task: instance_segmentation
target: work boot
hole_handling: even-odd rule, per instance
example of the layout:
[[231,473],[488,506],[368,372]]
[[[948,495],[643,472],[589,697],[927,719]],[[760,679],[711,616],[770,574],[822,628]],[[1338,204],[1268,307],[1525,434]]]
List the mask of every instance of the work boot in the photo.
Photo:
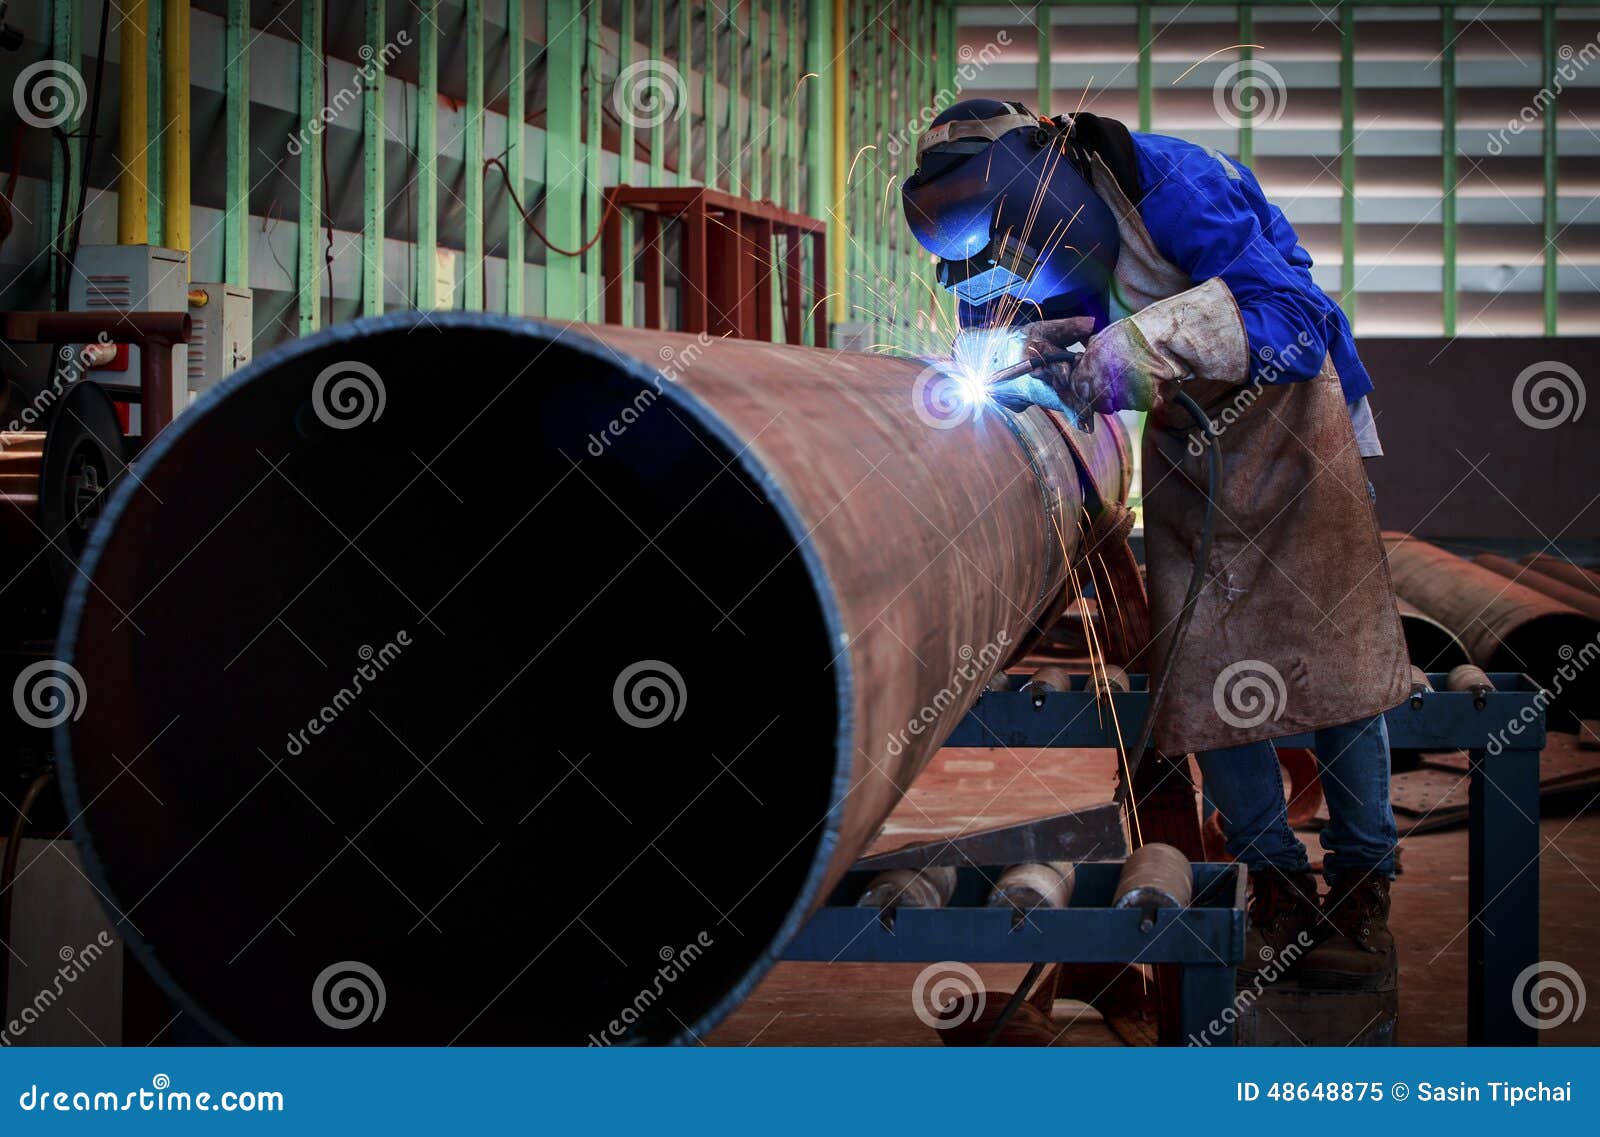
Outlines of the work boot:
[[1333,881],[1322,911],[1335,931],[1307,955],[1298,974],[1301,986],[1359,990],[1377,990],[1393,979],[1396,961],[1395,944],[1387,923],[1390,904],[1390,880],[1378,874],[1352,874]]
[[1270,970],[1274,979],[1294,970],[1319,937],[1318,925],[1322,920],[1317,901],[1318,892],[1315,875],[1309,869],[1291,872],[1267,868],[1252,872],[1245,955],[1239,971],[1252,974]]

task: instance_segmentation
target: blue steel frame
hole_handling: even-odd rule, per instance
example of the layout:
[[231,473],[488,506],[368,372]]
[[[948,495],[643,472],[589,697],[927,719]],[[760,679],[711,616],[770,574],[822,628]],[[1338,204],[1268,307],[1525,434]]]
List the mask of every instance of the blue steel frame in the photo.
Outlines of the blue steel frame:
[[1121,862],[1078,863],[1073,895],[1067,909],[1035,909],[1019,921],[1009,909],[983,907],[989,889],[1007,866],[961,866],[951,906],[941,909],[904,909],[887,918],[879,909],[854,906],[875,872],[858,870],[848,873],[826,905],[813,916],[785,952],[785,960],[820,962],[934,962],[943,961],[1179,964],[1182,1037],[1211,1040],[1212,1045],[1232,1045],[1232,1030],[1218,1030],[1235,998],[1236,972],[1244,954],[1246,875],[1241,864],[1193,864],[1195,901],[1188,908],[1157,910],[1151,928],[1142,931],[1140,910],[1112,908]]
[[[1544,699],[1537,684],[1521,674],[1496,673],[1480,707],[1472,694],[1445,692],[1443,673],[1429,676],[1436,690],[1408,700],[1385,715],[1393,748],[1469,751],[1468,1041],[1484,1045],[1536,1045],[1537,1031],[1515,1013],[1516,978],[1538,959],[1539,877],[1539,759],[1545,740]],[[1182,958],[1136,953],[1141,943],[1104,914],[1073,908],[1029,916],[1041,928],[1012,934],[1006,913],[956,908],[900,913],[891,934],[876,924],[873,910],[827,907],[817,913],[785,957],[813,960],[1129,961],[1193,963]],[[986,693],[944,742],[949,747],[1113,748],[1112,719],[1083,688],[1086,676],[1077,676],[1074,691],[1039,695],[1018,690]],[[1133,676],[1133,691],[1113,696],[1122,738],[1137,737],[1148,707],[1148,677]],[[1221,991],[1221,977],[1196,975],[1196,998],[1200,989]],[[1177,919],[1227,918],[1227,911],[1190,910]],[[1281,746],[1311,746],[1310,735],[1279,738]],[[1043,929],[1067,932],[1043,949]],[[1503,729],[1515,720],[1524,726],[1514,736]],[[1232,971],[1228,971],[1226,999],[1232,997]],[[1500,745],[1491,753],[1496,731],[1502,734]],[[1242,953],[1242,911],[1237,940]],[[1087,895],[1073,904],[1093,902]]]

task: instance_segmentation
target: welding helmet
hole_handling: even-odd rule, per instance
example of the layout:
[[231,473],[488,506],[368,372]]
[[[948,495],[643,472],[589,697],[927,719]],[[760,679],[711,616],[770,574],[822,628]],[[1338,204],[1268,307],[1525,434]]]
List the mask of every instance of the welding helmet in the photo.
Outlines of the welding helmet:
[[917,170],[903,185],[903,206],[908,226],[921,245],[937,257],[938,283],[970,304],[980,305],[1004,296],[1050,306],[1054,315],[1078,310],[1090,315],[1105,313],[1120,240],[1115,216],[1088,182],[1088,154],[1072,140],[1069,119],[1040,120],[1018,103],[987,99],[970,99],[955,103],[937,116],[919,140]]

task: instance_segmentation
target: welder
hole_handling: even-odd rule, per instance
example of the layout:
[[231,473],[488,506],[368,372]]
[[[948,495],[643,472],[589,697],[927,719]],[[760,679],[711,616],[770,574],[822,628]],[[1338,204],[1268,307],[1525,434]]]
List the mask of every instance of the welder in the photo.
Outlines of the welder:
[[[1015,326],[1033,370],[992,387],[993,399],[1016,414],[1033,404],[1073,417],[1148,411],[1142,466],[1146,560],[1154,636],[1150,670],[1165,687],[1151,725],[1153,747],[1168,755],[1196,752],[1207,798],[1220,814],[1230,853],[1251,871],[1249,968],[1275,959],[1308,986],[1376,987],[1394,975],[1395,953],[1387,918],[1397,839],[1389,792],[1389,744],[1382,714],[1408,695],[1408,661],[1364,462],[1382,454],[1368,397],[1372,387],[1340,307],[1313,282],[1311,258],[1250,169],[1235,159],[1177,138],[1131,132],[1118,121],[1087,113],[1041,120],[1019,103],[970,98],[943,110],[919,140],[918,169],[902,188],[905,217],[917,240],[936,257],[939,282],[958,296],[962,327]],[[1290,828],[1273,738],[1313,734],[1331,820],[1321,834],[1327,892],[1321,896],[1305,848]],[[1220,448],[1220,475],[1213,489],[1206,475],[1213,445]],[[1202,409],[1210,430],[1176,400],[1181,391]],[[1167,668],[1180,616],[1188,632]]]

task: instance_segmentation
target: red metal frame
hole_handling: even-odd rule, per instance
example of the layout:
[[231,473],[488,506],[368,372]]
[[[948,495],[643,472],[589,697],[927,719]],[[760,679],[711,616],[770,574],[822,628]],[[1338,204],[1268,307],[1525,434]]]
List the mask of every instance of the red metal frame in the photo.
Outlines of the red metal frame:
[[17,311],[0,314],[0,337],[13,342],[24,343],[89,341],[103,335],[108,342],[141,346],[141,444],[146,445],[172,421],[172,346],[189,341],[192,331],[191,317],[185,312],[70,312]]
[[[622,213],[625,208],[640,213],[643,253],[638,263],[645,288],[643,327],[663,328],[662,219],[682,221],[682,241],[679,325],[684,331],[771,341],[776,330],[787,343],[802,344],[807,313],[816,310],[812,343],[828,346],[828,325],[820,302],[826,294],[827,223],[768,203],[753,201],[705,187],[642,187],[622,185],[606,188],[608,208],[602,247],[606,323],[622,323],[623,281]],[[772,300],[778,272],[785,274],[782,327],[773,327]],[[811,241],[814,269],[810,290],[803,287],[802,241]],[[778,236],[785,237],[786,250],[781,263],[774,245]]]

